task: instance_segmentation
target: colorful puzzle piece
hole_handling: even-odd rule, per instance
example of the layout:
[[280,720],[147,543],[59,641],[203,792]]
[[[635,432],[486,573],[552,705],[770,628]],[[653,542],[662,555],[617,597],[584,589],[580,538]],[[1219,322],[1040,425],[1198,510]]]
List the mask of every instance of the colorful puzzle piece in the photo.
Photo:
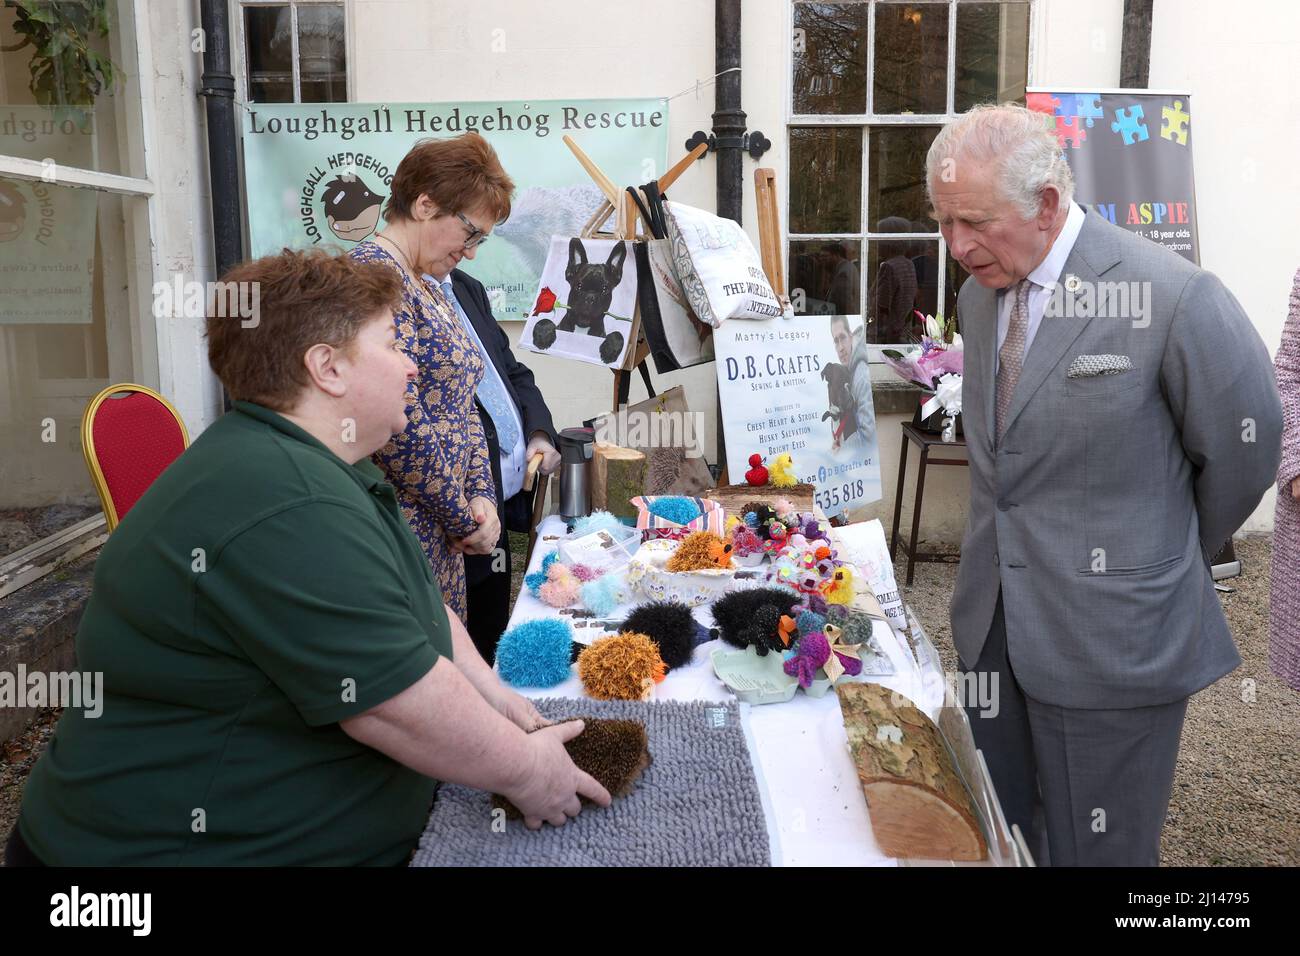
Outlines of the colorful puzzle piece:
[[1163,138],[1176,141],[1178,145],[1186,146],[1188,137],[1187,126],[1190,119],[1190,114],[1183,111],[1183,101],[1175,100],[1172,108],[1162,108],[1162,115],[1164,122],[1160,134]]
[[1077,98],[1075,94],[1063,93],[1058,96],[1057,105],[1054,111],[1055,115],[1059,117],[1070,117],[1079,115],[1077,105],[1076,106]]
[[1111,127],[1113,131],[1122,135],[1124,139],[1124,145],[1132,145],[1136,142],[1149,140],[1148,127],[1141,122],[1144,116],[1142,106],[1136,104],[1128,108],[1122,108],[1115,111],[1116,122],[1111,123]]
[[1055,115],[1061,101],[1049,93],[1026,93],[1026,107],[1033,111]]
[[1104,118],[1105,110],[1100,106],[1100,94],[1077,94],[1075,100],[1077,115],[1085,119],[1088,127],[1092,128],[1095,120]]
[[1083,119],[1078,116],[1064,117],[1059,115],[1056,119],[1055,130],[1058,142],[1063,150],[1066,146],[1068,140],[1070,148],[1078,148],[1086,138],[1087,133],[1083,125]]

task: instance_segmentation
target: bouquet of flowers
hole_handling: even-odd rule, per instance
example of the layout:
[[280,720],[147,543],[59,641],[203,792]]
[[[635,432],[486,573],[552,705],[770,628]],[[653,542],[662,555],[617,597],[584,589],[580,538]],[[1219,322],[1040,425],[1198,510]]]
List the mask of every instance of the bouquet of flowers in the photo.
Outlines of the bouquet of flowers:
[[957,332],[955,320],[923,315],[918,311],[917,316],[924,329],[920,348],[914,347],[905,352],[891,349],[882,350],[885,360],[900,378],[915,383],[932,396],[922,407],[920,416],[924,419],[942,409],[945,420],[945,436],[952,426],[952,422],[961,411],[961,388],[964,355],[961,335]]

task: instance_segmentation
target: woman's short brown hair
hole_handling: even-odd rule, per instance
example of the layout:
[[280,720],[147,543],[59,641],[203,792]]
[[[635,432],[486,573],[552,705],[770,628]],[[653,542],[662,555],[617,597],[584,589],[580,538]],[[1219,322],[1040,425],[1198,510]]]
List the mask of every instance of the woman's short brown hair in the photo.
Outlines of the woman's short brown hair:
[[[366,321],[381,309],[398,307],[402,288],[400,273],[382,264],[361,262],[344,255],[332,255],[322,250],[296,251],[285,248],[282,253],[243,263],[226,273],[224,291],[209,299],[206,327],[209,363],[233,399],[252,401],[280,412],[292,408],[310,381],[302,358],[313,345],[324,343],[341,349],[349,347]],[[241,305],[253,304],[251,321],[247,309],[233,310],[223,307],[236,296]]]
[[390,222],[412,217],[412,207],[422,194],[427,194],[445,215],[483,207],[488,209],[498,223],[506,220],[510,213],[514,183],[504,169],[491,145],[478,133],[466,133],[452,139],[425,139],[417,142],[399,163],[391,185],[391,192],[384,209],[384,219]]

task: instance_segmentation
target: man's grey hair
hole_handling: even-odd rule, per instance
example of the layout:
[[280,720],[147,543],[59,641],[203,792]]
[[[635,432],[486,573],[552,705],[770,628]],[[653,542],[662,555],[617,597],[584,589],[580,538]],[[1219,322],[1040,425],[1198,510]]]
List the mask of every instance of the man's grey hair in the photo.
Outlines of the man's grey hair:
[[1053,117],[1012,104],[978,106],[943,127],[931,145],[926,160],[926,194],[933,203],[933,185],[958,164],[964,162],[980,165],[996,165],[1002,195],[1018,212],[1023,220],[1037,215],[1043,190],[1050,185],[1058,189],[1063,207],[1073,198],[1073,176],[1051,124]]

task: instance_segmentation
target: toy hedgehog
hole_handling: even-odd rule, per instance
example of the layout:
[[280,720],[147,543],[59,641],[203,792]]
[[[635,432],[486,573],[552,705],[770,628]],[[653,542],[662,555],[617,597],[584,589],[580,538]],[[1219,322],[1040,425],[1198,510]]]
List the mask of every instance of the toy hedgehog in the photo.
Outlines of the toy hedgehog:
[[[615,799],[630,795],[643,771],[651,765],[653,759],[648,749],[648,737],[644,724],[635,720],[582,718],[585,725],[582,733],[563,745],[576,766],[596,779]],[[492,807],[505,810],[507,819],[515,820],[522,819],[520,811],[505,797],[493,794]],[[582,796],[581,801],[584,807],[592,805],[592,801]]]
[[729,548],[723,555],[717,550],[726,544],[717,535],[706,531],[696,531],[687,536],[678,546],[665,564],[666,570],[670,572],[687,572],[728,566],[720,562],[724,555],[729,562]]
[[647,700],[652,695],[654,685],[664,679],[666,671],[665,664],[654,641],[644,634],[623,632],[614,636],[597,640],[579,655],[577,666],[585,690],[594,699]]
[[668,670],[690,664],[695,643],[696,624],[690,608],[680,601],[654,601],[637,608],[619,628],[620,632],[639,633],[648,636],[657,646],[662,659]]
[[772,650],[781,651],[787,646],[781,636],[781,616],[793,617],[792,610],[798,602],[798,596],[788,589],[776,587],[763,587],[728,592],[715,601],[712,607],[713,618],[723,641],[741,648],[753,645],[760,657]]

